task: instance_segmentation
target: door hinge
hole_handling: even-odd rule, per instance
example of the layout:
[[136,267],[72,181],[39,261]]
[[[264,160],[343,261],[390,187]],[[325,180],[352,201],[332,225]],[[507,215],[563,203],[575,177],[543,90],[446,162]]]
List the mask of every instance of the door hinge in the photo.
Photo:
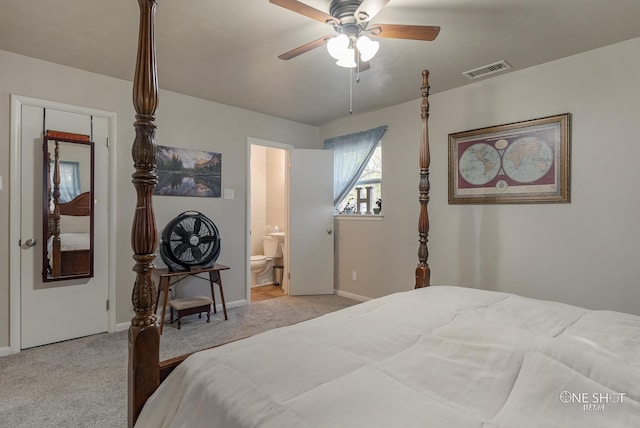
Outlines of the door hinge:
[[108,150],[109,148],[109,137],[107,137],[106,140],[106,146]]
[[110,304],[108,298],[106,301],[106,311],[109,311],[109,308]]
[[19,247],[22,247],[21,240],[22,239],[19,239],[18,244]]

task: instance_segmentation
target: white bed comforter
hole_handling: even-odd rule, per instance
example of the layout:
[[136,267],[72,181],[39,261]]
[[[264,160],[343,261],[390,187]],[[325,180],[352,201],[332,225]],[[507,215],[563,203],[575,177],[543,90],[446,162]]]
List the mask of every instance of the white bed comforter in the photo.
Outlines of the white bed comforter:
[[[66,233],[60,235],[61,241],[61,251],[84,250],[90,249],[90,233]],[[52,257],[53,245],[53,237],[49,237],[47,244],[48,252],[50,259]]]
[[275,428],[328,427],[432,427],[455,428],[478,427],[575,427],[640,428],[640,317],[608,311],[592,311],[557,303],[529,299],[507,294],[455,287],[434,286],[373,300],[293,326],[277,329],[234,343],[194,354],[178,367],[149,400],[138,420],[137,427],[271,427]]

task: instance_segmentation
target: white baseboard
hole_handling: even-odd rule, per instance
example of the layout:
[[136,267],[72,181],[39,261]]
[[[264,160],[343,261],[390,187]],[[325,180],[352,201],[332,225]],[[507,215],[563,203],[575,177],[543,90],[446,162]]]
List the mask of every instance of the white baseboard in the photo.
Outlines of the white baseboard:
[[[226,304],[227,309],[228,309],[245,306],[249,303],[246,299],[242,299],[240,300],[239,300],[227,303]],[[222,305],[217,303],[216,307],[218,311],[222,310]]]
[[364,302],[370,300],[371,300],[371,298],[364,296],[358,295],[353,293],[342,291],[338,289],[335,289],[335,294],[339,296],[348,298],[360,301],[360,302]]
[[11,349],[10,347],[0,347],[0,357],[6,356],[12,354]]
[[113,332],[118,332],[126,330],[128,330],[128,329],[131,324],[130,320],[129,322],[121,323],[117,323]]

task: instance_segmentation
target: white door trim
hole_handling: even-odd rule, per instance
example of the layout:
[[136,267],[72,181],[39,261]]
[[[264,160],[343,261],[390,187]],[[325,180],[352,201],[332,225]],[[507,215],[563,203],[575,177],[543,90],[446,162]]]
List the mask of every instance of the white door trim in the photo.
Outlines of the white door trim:
[[[287,144],[251,137],[247,137],[247,169],[246,216],[245,269],[246,297],[247,304],[251,302],[251,273],[250,268],[251,246],[251,235],[250,233],[251,225],[251,146],[255,145],[281,149],[286,151],[286,163],[288,166],[290,159],[290,153],[294,146]],[[290,196],[289,189],[290,171],[288,167],[285,176],[286,194],[285,198],[286,202],[286,211],[287,223],[289,222],[290,214]],[[289,233],[285,234],[285,249],[288,245]],[[286,254],[287,260],[284,261],[285,266],[289,266],[288,251]],[[286,230],[289,230],[288,223]],[[286,275],[285,271],[282,275]]]
[[[21,134],[21,110],[23,105],[44,108],[54,109],[106,118],[109,124],[109,204],[110,208],[109,225],[111,231],[116,231],[115,225],[116,200],[115,196],[116,160],[116,113],[83,107],[11,94],[10,156],[10,235],[9,262],[10,324],[9,341],[11,353],[19,352],[21,344],[21,267],[21,252],[18,243],[20,239],[21,199]],[[108,275],[108,298],[111,303],[108,313],[108,332],[114,332],[116,327],[115,288],[115,233],[110,233],[108,244],[109,248]]]

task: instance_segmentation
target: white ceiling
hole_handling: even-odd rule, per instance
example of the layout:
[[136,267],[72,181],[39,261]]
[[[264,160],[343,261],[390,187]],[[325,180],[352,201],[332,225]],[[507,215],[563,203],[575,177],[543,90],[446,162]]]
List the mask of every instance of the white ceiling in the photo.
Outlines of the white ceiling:
[[[159,0],[156,16],[156,40],[160,88],[318,126],[349,114],[349,71],[337,66],[322,46],[289,61],[277,59],[280,54],[334,31],[331,27],[272,4],[267,0]],[[442,31],[434,42],[380,39],[381,47],[369,70],[360,74],[360,83],[353,83],[353,110],[356,114],[420,98],[421,70],[430,69],[431,94],[471,83],[461,72],[503,60],[514,66],[510,72],[640,36],[640,0],[391,0],[372,22],[394,24],[439,25]],[[138,2],[133,0],[0,0],[0,49],[131,81],[133,76],[138,34]],[[328,13],[330,0],[303,0],[306,4]],[[593,76],[595,86],[602,76]]]

